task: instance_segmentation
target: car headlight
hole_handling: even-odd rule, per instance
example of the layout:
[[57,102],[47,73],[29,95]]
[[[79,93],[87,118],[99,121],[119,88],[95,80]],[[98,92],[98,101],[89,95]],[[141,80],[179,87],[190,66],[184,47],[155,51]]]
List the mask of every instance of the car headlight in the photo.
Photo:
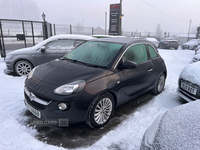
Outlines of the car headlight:
[[59,87],[54,90],[54,93],[60,95],[70,95],[70,94],[79,92],[84,89],[86,82],[83,80],[79,80],[68,84],[63,85]]
[[194,46],[195,45],[189,45],[189,47],[191,50]]
[[29,79],[33,76],[34,72],[35,71],[37,67],[36,67],[32,69],[30,73],[29,73],[27,78]]

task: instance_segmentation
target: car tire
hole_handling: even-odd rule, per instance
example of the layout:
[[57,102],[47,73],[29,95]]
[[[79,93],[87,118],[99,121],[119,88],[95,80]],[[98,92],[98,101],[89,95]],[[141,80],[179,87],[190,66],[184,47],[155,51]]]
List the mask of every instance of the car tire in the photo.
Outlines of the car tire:
[[100,128],[106,125],[110,119],[114,111],[114,105],[115,107],[114,99],[112,95],[108,93],[106,93],[102,95],[96,98],[96,99],[93,103],[90,109],[86,123],[91,127],[94,128]]
[[152,91],[152,93],[156,95],[159,94],[163,91],[165,84],[165,75],[163,72],[157,79],[154,87]]
[[18,61],[15,65],[14,68],[15,73],[19,76],[28,75],[33,68],[33,66],[30,62],[23,60]]
[[194,50],[198,47],[196,46],[194,46],[193,49]]

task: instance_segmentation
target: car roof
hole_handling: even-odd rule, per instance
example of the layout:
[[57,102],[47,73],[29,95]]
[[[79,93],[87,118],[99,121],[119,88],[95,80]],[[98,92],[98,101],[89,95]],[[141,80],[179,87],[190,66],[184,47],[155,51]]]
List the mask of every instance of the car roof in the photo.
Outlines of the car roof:
[[108,42],[114,43],[129,44],[133,44],[136,43],[134,44],[139,43],[147,43],[151,44],[149,41],[142,39],[126,38],[122,38],[118,37],[120,38],[107,38],[93,39],[89,41],[93,41]]
[[49,42],[52,41],[60,39],[72,39],[87,40],[94,39],[94,37],[89,36],[85,35],[81,35],[71,34],[59,34],[61,35],[56,35],[52,36],[47,39],[43,41],[42,41],[34,46],[35,49],[37,49],[44,45],[44,44]]

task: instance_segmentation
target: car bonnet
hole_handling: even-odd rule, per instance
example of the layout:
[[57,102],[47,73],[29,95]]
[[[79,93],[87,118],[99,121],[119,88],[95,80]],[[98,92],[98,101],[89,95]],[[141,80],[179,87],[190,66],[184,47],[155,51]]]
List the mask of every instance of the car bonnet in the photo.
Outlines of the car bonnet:
[[69,83],[79,80],[84,80],[87,82],[89,82],[105,76],[107,74],[107,70],[100,68],[90,67],[76,62],[72,62],[65,60],[61,60],[57,59],[55,60],[45,64],[41,65],[35,70],[34,75],[36,78],[42,81],[52,85],[59,86]]
[[154,147],[158,148],[159,149],[199,149],[200,145],[200,140],[199,136],[200,130],[199,126],[200,120],[199,113],[200,115],[200,108],[199,110],[200,105],[200,101],[197,101],[193,102],[176,107],[166,112],[161,121],[154,143]]

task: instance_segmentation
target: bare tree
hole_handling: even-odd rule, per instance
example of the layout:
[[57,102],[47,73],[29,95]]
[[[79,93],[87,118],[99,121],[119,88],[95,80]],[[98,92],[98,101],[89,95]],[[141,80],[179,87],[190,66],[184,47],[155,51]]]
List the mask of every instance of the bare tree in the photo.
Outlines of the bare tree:
[[163,32],[161,29],[161,27],[159,23],[156,28],[156,33],[155,34],[157,38],[157,40],[160,40],[162,36],[162,32]]

